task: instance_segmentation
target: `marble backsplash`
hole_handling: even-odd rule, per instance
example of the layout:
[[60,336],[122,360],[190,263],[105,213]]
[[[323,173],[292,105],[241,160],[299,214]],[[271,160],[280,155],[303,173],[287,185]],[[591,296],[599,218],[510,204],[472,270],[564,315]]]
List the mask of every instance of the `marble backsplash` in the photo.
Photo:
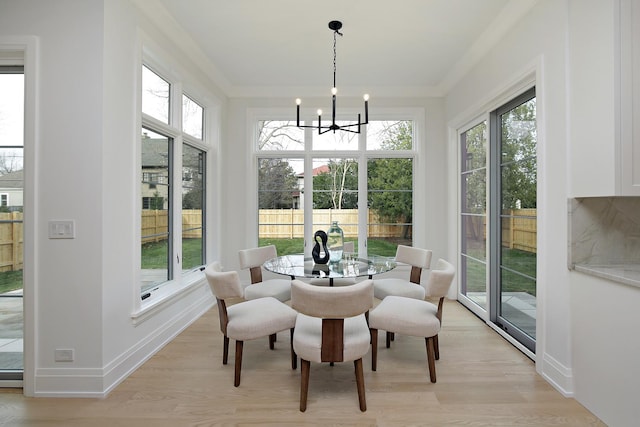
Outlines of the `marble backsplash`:
[[596,266],[619,265],[640,265],[640,197],[599,197],[590,198],[569,199],[568,213],[569,217],[569,268],[573,268],[577,265]]

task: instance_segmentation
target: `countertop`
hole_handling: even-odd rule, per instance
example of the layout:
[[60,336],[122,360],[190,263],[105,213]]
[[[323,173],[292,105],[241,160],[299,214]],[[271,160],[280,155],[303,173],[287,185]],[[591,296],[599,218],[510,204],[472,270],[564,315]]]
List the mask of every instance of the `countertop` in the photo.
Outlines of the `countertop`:
[[640,264],[614,265],[598,265],[576,264],[574,267],[576,271],[607,279],[632,286],[640,287]]

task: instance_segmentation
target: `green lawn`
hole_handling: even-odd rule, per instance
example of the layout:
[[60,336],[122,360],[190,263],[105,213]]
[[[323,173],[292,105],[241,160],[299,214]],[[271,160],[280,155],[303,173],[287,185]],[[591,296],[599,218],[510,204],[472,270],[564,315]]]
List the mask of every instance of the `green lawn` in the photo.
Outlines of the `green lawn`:
[[[502,248],[502,266],[505,267],[502,271],[502,292],[525,292],[534,296],[536,295],[536,270],[537,258],[535,253],[514,249]],[[485,265],[470,259],[467,262],[467,292],[485,292],[486,285]],[[474,253],[470,250],[468,254],[478,259],[484,259],[483,253]]]
[[15,290],[22,289],[23,285],[23,270],[18,270],[16,271],[0,272],[0,294]]

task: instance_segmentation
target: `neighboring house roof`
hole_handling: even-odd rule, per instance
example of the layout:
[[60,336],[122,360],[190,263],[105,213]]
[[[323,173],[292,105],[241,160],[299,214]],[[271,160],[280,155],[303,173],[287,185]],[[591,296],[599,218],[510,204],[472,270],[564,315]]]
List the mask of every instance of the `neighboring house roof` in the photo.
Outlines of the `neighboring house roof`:
[[0,188],[9,189],[7,188],[21,189],[24,187],[23,170],[19,170],[11,172],[4,175],[0,176]]
[[[316,176],[323,173],[329,173],[330,170],[328,165],[323,165],[318,167],[317,167],[312,170],[312,176]],[[301,178],[304,177],[304,173],[299,173],[297,176]]]
[[167,152],[167,139],[147,139],[142,146],[141,161],[142,159],[142,168],[148,168],[165,167],[168,165]]

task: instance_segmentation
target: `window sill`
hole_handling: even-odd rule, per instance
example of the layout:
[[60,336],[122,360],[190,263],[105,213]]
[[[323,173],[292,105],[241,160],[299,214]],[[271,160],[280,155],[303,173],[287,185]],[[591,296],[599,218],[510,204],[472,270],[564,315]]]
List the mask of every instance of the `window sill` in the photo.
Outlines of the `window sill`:
[[198,270],[184,276],[182,282],[172,282],[165,284],[158,289],[151,292],[150,296],[141,302],[140,307],[130,315],[135,326],[137,326],[172,304],[187,296],[200,287],[206,280],[203,272]]

